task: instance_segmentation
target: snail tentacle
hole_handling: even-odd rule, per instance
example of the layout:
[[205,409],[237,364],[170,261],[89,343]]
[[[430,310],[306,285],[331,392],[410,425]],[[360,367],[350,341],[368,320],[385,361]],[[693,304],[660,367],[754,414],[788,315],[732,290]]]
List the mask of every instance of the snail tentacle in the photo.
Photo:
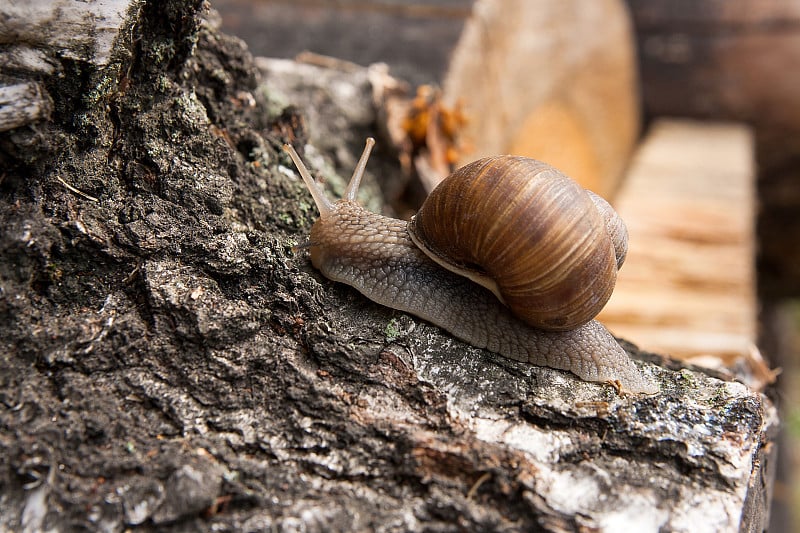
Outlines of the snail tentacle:
[[295,150],[294,147],[288,144],[284,144],[283,148],[290,156],[296,166],[320,213],[321,218],[327,218],[333,210],[333,203],[327,197],[324,191],[312,176],[303,162]]
[[359,188],[368,160],[375,143],[374,138],[370,137],[366,141],[364,149],[345,191],[344,198],[342,199],[349,201],[356,201]]

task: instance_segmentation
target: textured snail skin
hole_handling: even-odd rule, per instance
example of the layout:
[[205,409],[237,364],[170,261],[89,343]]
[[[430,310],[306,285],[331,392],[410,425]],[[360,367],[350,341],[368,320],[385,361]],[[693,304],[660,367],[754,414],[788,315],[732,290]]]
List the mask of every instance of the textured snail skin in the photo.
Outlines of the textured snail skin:
[[416,315],[446,330],[456,337],[476,347],[486,349],[512,359],[572,372],[583,380],[595,382],[613,382],[629,393],[657,393],[658,387],[643,376],[624,350],[601,324],[593,320],[570,331],[546,331],[533,328],[514,316],[489,290],[441,267],[416,247],[409,237],[406,222],[371,213],[353,201],[370,143],[344,199],[332,204],[324,196],[292,149],[287,147],[313,194],[322,214],[311,229],[309,246],[312,264],[328,278],[352,286],[368,298],[380,304]]

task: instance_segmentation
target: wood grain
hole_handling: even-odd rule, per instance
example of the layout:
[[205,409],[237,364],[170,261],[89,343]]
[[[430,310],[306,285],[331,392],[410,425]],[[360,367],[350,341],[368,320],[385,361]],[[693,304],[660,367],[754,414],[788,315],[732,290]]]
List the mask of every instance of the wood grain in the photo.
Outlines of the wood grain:
[[476,149],[464,155],[462,164],[486,155],[513,153],[546,161],[601,195],[608,196],[616,189],[639,132],[638,92],[632,31],[623,1],[611,0],[590,2],[554,0],[536,2],[483,0],[476,2],[472,17],[468,19],[452,59],[444,84],[445,99],[453,103],[462,102],[469,119],[464,136]]
[[682,357],[712,355],[722,358],[729,366],[737,359],[748,355],[756,340],[756,311],[754,261],[754,180],[753,142],[750,129],[742,125],[669,120],[660,120],[654,124],[635,157],[615,205],[630,231],[630,251],[611,300],[599,317],[613,332],[640,344],[645,348]]

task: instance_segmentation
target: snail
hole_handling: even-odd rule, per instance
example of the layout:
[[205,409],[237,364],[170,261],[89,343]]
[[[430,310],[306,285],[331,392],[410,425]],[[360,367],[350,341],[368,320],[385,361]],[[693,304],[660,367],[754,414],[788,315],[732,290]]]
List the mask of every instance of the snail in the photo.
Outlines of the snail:
[[375,302],[423,318],[469,344],[517,360],[568,371],[586,381],[611,383],[627,393],[655,393],[659,388],[643,375],[607,329],[593,318],[609,298],[627,249],[627,230],[609,204],[547,164],[525,157],[505,156],[485,158],[458,169],[435,188],[410,223],[372,213],[357,203],[356,196],[374,141],[370,137],[341,201],[331,202],[313,178],[292,146],[284,145],[314,199],[321,215],[312,227],[307,245],[313,266],[329,279],[350,285]]

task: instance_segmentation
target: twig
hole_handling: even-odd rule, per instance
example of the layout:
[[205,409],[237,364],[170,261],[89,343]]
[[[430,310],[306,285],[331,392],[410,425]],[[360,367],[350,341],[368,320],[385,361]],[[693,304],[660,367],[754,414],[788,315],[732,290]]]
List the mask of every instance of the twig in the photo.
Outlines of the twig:
[[469,490],[466,496],[467,501],[468,500],[472,499],[475,495],[479,487],[492,476],[490,472],[486,472],[479,477]]
[[59,176],[56,178],[69,190],[74,193],[87,199],[95,202],[99,202],[99,199],[92,196],[79,190],[72,186],[64,180]]

